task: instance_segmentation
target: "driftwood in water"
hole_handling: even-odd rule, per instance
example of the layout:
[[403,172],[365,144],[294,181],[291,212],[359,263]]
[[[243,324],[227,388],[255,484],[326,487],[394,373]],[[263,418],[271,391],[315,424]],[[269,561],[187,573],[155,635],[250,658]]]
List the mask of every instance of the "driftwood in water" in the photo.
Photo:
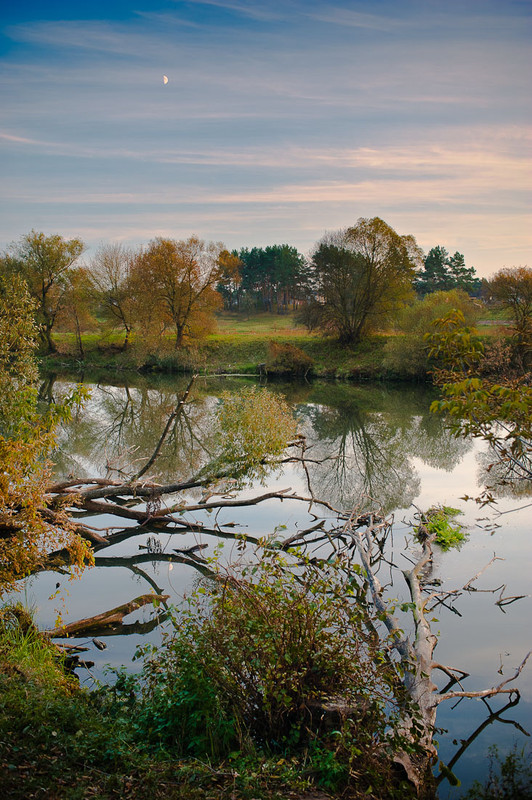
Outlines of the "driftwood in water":
[[142,607],[151,604],[160,604],[165,603],[169,596],[165,595],[146,594],[140,596],[129,602],[102,613],[67,624],[45,632],[50,638],[74,636],[80,636],[90,633],[92,636],[95,631],[100,632],[107,627],[122,624],[124,616],[128,615]]

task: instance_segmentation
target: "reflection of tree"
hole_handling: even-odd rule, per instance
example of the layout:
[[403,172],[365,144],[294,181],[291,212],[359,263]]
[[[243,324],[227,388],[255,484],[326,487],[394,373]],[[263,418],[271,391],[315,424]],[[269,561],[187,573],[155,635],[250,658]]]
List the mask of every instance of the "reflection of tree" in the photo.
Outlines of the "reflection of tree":
[[409,506],[419,490],[420,480],[411,459],[416,457],[433,467],[452,470],[471,446],[466,440],[452,437],[439,419],[428,413],[428,402],[413,415],[409,396],[394,392],[389,396],[382,390],[352,391],[350,387],[336,387],[331,394],[336,402],[325,405],[309,404],[298,409],[309,442],[314,444],[313,457],[333,456],[335,459],[313,466],[312,481],[331,502],[346,506],[358,504],[363,496],[375,498],[386,511]]
[[[59,441],[59,452],[55,455],[56,472],[63,475],[73,473],[80,475],[97,472],[103,476],[110,468],[119,472],[125,470],[134,471],[136,463],[141,464],[154,449],[166,421],[178,402],[187,379],[178,379],[170,385],[164,383],[154,389],[142,381],[135,387],[100,386],[93,388],[92,398],[62,431]],[[152,471],[163,478],[196,472],[211,455],[212,411],[216,402],[215,398],[196,394],[176,420],[166,438],[164,447]],[[58,391],[64,390],[64,385],[58,387]]]
[[[322,495],[343,506],[359,505],[361,496],[374,497],[385,510],[408,506],[418,492],[420,479],[411,460],[416,457],[433,467],[451,471],[471,445],[466,439],[451,437],[441,419],[428,413],[429,392],[419,387],[364,387],[341,384],[304,384],[294,395],[294,386],[274,385],[274,389],[300,401],[298,412],[303,431],[313,445],[313,458],[335,457],[312,467],[311,479]],[[109,466],[116,470],[135,470],[154,449],[161,431],[187,383],[187,378],[155,381],[139,377],[134,385],[113,386],[97,385],[91,399],[61,434],[56,462],[58,474],[106,474]],[[212,413],[216,403],[217,385],[201,386],[196,384],[193,397],[173,424],[152,472],[164,480],[195,472],[213,455]],[[48,383],[44,394],[60,396],[69,389],[69,383]]]
[[517,474],[512,464],[498,459],[496,450],[490,446],[487,450],[479,452],[476,456],[479,466],[478,483],[487,487],[488,491],[495,491],[496,497],[500,498],[505,497],[516,499],[530,497],[532,493],[532,482],[521,474]]

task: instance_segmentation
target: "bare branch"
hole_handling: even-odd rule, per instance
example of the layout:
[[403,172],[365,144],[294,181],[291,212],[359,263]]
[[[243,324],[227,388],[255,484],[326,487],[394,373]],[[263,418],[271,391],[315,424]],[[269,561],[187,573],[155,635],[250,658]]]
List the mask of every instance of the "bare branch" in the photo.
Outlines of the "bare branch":
[[513,675],[509,678],[502,682],[497,686],[485,690],[466,692],[468,691],[450,692],[434,696],[435,706],[444,700],[467,697],[468,698],[478,697],[483,698],[493,696],[497,694],[518,692],[513,687],[509,689],[504,688],[507,684],[517,679],[524,667],[532,651],[529,651]]

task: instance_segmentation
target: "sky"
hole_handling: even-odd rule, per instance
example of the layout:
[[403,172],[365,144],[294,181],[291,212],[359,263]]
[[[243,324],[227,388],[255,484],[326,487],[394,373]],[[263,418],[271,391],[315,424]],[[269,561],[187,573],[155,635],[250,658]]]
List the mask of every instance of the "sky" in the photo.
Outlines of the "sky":
[[121,242],[136,246],[157,236],[222,241],[229,249],[287,243],[307,254],[323,233],[356,224],[357,218],[380,216],[400,234],[413,234],[425,252],[437,244],[465,254],[466,264],[486,278],[503,266],[532,264],[532,221],[530,215],[532,116],[532,3],[528,0],[241,0],[84,0],[69,2],[30,0],[17,4],[3,1],[0,21],[0,250],[33,229],[85,240],[89,257],[102,242]]

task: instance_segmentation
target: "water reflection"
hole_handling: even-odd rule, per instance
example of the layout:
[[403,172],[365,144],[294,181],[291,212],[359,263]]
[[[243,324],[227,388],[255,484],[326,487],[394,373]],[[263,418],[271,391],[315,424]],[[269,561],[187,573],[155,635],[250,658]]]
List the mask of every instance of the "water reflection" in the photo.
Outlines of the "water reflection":
[[[188,381],[179,379],[171,383],[158,385],[140,378],[135,385],[127,382],[120,386],[114,385],[90,384],[91,397],[82,410],[78,409],[71,422],[63,427],[58,442],[58,452],[54,457],[57,474],[62,476],[71,474],[84,476],[114,472],[122,475],[136,471],[154,451],[169,416],[176,407]],[[218,401],[216,397],[197,390],[170,430],[154,469],[159,477],[164,480],[192,474],[211,458],[213,453],[213,422],[214,409]],[[56,381],[53,394],[63,396],[71,387],[67,382]]]
[[[311,481],[330,502],[344,508],[365,503],[364,498],[374,498],[385,511],[409,506],[419,491],[420,478],[413,459],[440,469],[452,470],[472,445],[467,440],[454,438],[446,429],[441,419],[428,412],[430,392],[422,387],[389,389],[382,387],[354,387],[347,385],[276,384],[274,389],[283,393],[295,406],[301,429],[307,438],[312,458],[324,461],[311,469]],[[92,385],[92,398],[61,433],[56,461],[58,475],[85,475],[132,472],[154,450],[167,419],[179,400],[188,379],[147,380],[141,377],[134,384],[125,381],[122,386]],[[215,455],[213,417],[220,391],[241,388],[242,380],[197,381],[192,398],[173,427],[156,464],[157,476],[164,481],[192,474]],[[47,396],[62,396],[71,388],[67,381],[47,382]]]
[[[490,510],[479,511],[474,504],[459,504],[463,493],[479,494],[475,479],[492,457],[478,443],[452,437],[441,419],[428,413],[432,393],[423,387],[354,386],[341,384],[277,384],[272,388],[283,393],[294,405],[314,459],[323,461],[310,467],[310,481],[315,492],[343,509],[359,504],[363,494],[372,496],[385,510],[406,509],[414,500],[425,509],[432,503],[445,501],[463,507],[471,535],[465,548],[435,557],[434,575],[449,592],[463,585],[497,553],[498,559],[479,583],[479,591],[461,598],[459,608],[438,608],[438,660],[470,671],[469,686],[481,688],[499,683],[504,660],[505,675],[519,663],[529,645],[522,643],[530,621],[530,601],[524,598],[507,607],[506,616],[493,602],[498,598],[485,590],[505,585],[509,594],[525,597],[531,589],[526,554],[530,552],[529,522],[524,514],[504,517],[506,527],[490,528],[476,519]],[[92,380],[93,395],[86,407],[61,431],[57,471],[63,475],[105,475],[109,470],[136,471],[155,448],[170,412],[174,409],[188,380],[179,378],[156,379],[141,377],[112,385]],[[68,615],[72,620],[110,608],[127,600],[150,587],[159,594],[170,593],[172,602],[189,589],[202,565],[185,551],[201,542],[214,543],[220,539],[220,529],[200,533],[157,533],[161,552],[148,548],[149,534],[121,541],[97,555],[97,565],[69,590]],[[239,390],[243,380],[197,380],[191,402],[172,432],[152,472],[163,481],[193,473],[214,454],[212,416],[222,389]],[[448,706],[439,707],[438,724],[450,731],[439,739],[442,760],[452,760],[458,746],[452,742],[470,734],[473,724],[481,729],[461,763],[468,765],[463,774],[483,778],[479,764],[488,745],[504,730],[510,737],[517,733],[515,724],[499,725],[497,734],[484,728],[485,710],[477,701],[466,701],[454,711]],[[243,509],[224,521],[236,519],[251,537],[271,532],[277,524],[288,524],[287,535],[313,525],[300,504],[296,510],[289,500],[254,511]],[[105,654],[94,654],[95,661],[127,663],[140,639],[138,630],[130,628],[128,636],[116,635]],[[524,672],[520,679],[524,700],[510,715],[527,728],[530,719],[531,677]],[[283,475],[271,477],[274,487],[305,489],[305,474],[290,466]],[[386,546],[387,562],[403,566],[404,539],[398,533]],[[52,592],[58,576],[47,573],[34,580],[38,604]],[[42,392],[49,397],[65,394],[75,380],[49,380]],[[392,588],[395,597],[404,589],[401,575]],[[517,505],[515,500],[500,501],[501,510]],[[393,579],[391,566],[388,575],[381,578],[391,586]],[[214,527],[214,515],[203,521]],[[138,623],[152,625],[139,614]],[[467,762],[473,752],[477,765]],[[492,483],[495,467],[487,476]]]
[[308,404],[298,407],[303,431],[314,445],[313,457],[334,457],[314,469],[314,479],[321,492],[333,503],[344,508],[376,502],[387,512],[397,508],[407,508],[419,492],[420,478],[414,463],[414,457],[429,465],[450,472],[472,446],[467,440],[454,438],[445,427],[442,420],[428,413],[428,391],[390,391],[369,388],[364,392],[347,387],[336,387],[327,404]]

